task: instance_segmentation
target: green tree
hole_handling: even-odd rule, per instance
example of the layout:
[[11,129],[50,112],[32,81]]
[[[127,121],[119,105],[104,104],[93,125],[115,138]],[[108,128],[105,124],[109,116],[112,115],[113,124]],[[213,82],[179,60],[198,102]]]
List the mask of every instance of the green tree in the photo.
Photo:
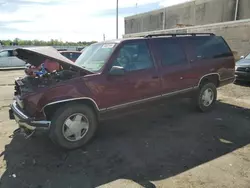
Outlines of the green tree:
[[37,46],[55,46],[53,45],[60,46],[83,46],[83,47],[94,43],[97,41],[84,41],[72,42],[68,41],[64,42],[60,40],[56,39],[51,39],[50,41],[36,40],[38,39],[32,40],[24,40],[17,38],[16,38],[12,40],[1,40],[2,44],[3,45],[7,46],[12,45],[15,43],[22,46],[28,46],[32,45]]

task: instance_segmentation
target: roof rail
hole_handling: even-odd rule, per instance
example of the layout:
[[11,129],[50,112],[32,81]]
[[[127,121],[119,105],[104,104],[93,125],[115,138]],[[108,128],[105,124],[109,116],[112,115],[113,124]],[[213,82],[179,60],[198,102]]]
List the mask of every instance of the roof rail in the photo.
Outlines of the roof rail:
[[170,36],[174,37],[179,36],[192,35],[190,36],[204,35],[215,36],[215,34],[213,33],[168,33],[166,34],[153,34],[145,35],[144,38],[148,38],[162,36]]

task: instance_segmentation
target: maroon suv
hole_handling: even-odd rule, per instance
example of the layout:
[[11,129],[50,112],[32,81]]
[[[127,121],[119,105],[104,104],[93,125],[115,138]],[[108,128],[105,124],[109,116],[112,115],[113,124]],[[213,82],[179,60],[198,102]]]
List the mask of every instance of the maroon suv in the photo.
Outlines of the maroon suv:
[[98,122],[105,118],[109,118],[132,109],[145,107],[145,105],[152,105],[156,102],[165,102],[166,98],[175,96],[192,98],[198,109],[204,112],[209,110],[214,106],[217,96],[217,88],[226,84],[232,83],[235,79],[235,61],[232,52],[222,37],[211,34],[169,34],[165,35],[148,35],[144,37],[107,41],[93,44],[87,47],[74,64],[60,55],[43,48],[21,49],[16,50],[18,57],[33,65],[38,66],[47,58],[58,61],[63,68],[59,71],[50,72],[36,78],[27,76],[15,80],[15,98],[10,110],[10,118],[16,120],[21,130],[29,134],[41,131],[47,131],[49,136],[55,143],[64,148],[69,149],[77,148],[87,143],[94,135],[98,126]]

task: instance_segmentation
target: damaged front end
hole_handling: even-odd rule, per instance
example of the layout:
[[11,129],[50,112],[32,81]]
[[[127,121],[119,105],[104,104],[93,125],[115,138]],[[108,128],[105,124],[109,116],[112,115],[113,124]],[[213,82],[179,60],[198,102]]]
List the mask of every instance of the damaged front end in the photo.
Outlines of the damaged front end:
[[45,132],[43,131],[48,131],[50,127],[51,121],[41,120],[43,121],[38,121],[34,118],[30,117],[26,114],[25,113],[18,104],[18,103],[15,99],[11,106],[9,111],[9,115],[10,119],[16,119],[14,120],[18,123],[19,127],[18,129],[14,131],[14,134],[20,133],[24,134],[26,138],[27,138],[34,134],[36,130],[40,131]]
[[55,70],[38,76],[32,76],[28,75],[21,77],[15,79],[14,97],[13,102],[10,106],[9,114],[9,118],[15,120],[20,127],[15,131],[14,130],[14,135],[20,133],[25,135],[26,139],[35,133],[33,132],[41,132],[48,131],[50,128],[51,121],[44,117],[39,117],[36,115],[42,112],[36,112],[37,107],[34,101],[34,96],[40,96],[44,93],[50,88],[57,87],[57,85],[62,84],[67,81],[78,77],[86,75],[92,73],[75,65],[69,60],[63,56],[54,49],[50,47],[41,47],[37,48],[17,49],[16,52],[16,56],[21,59],[34,66],[40,66],[42,62],[48,59],[57,62],[63,67],[59,70]]

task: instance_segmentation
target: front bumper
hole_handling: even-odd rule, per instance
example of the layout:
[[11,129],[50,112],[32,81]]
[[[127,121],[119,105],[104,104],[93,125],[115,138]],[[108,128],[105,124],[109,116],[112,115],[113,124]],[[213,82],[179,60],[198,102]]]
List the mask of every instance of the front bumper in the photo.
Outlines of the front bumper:
[[250,72],[243,72],[237,71],[235,72],[236,78],[236,80],[246,81],[250,81]]
[[50,127],[51,121],[41,120],[38,121],[33,118],[32,118],[27,115],[23,111],[18,105],[16,101],[14,100],[15,101],[11,104],[9,112],[9,118],[11,119],[15,119],[20,128],[23,128],[27,130],[34,131],[46,131],[50,129]]

